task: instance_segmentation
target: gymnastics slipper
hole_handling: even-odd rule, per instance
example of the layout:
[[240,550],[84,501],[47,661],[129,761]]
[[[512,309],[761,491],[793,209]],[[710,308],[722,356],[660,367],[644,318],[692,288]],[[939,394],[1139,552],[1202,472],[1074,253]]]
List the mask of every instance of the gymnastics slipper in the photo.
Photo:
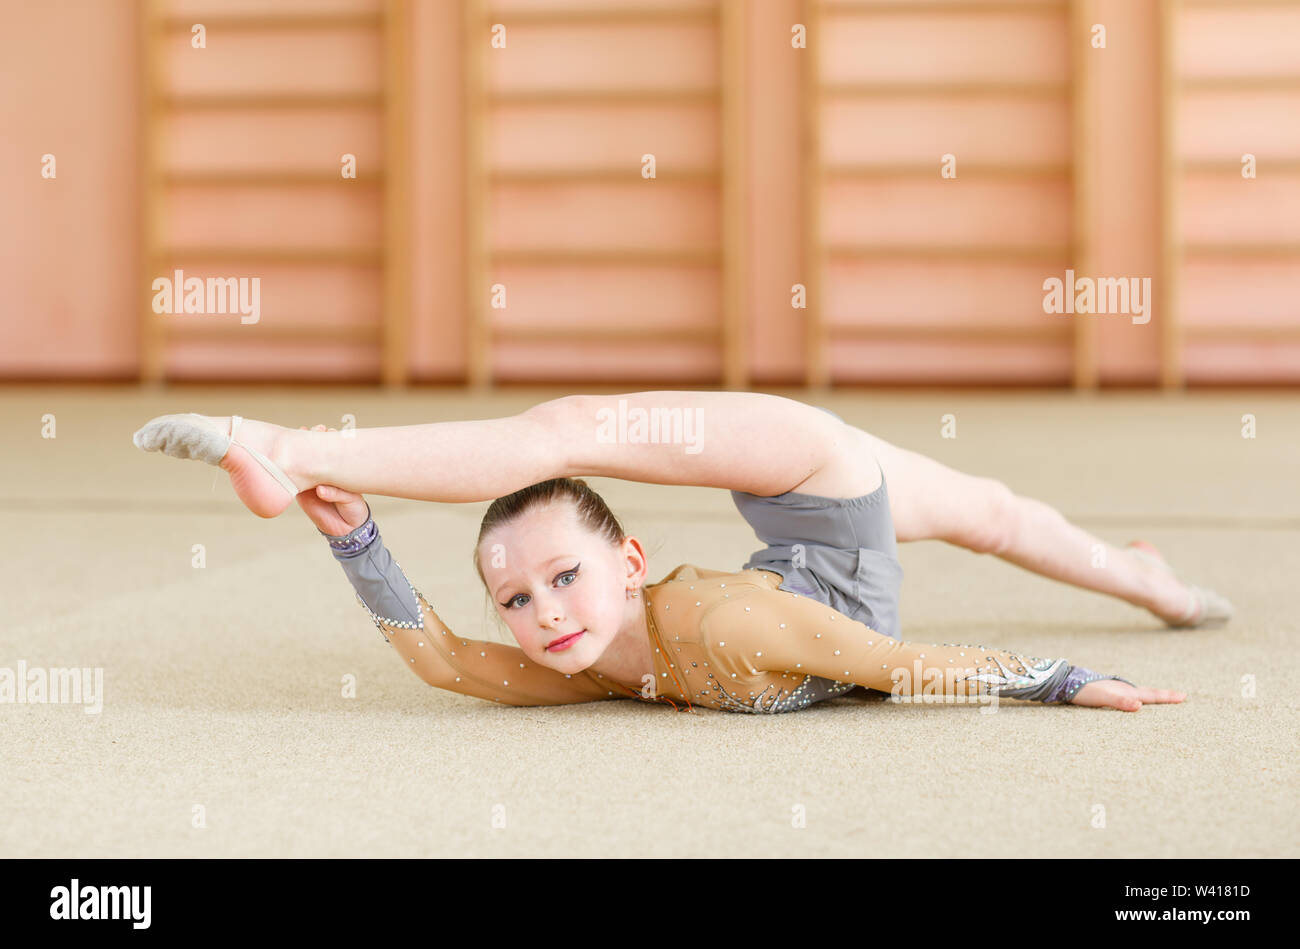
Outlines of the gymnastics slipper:
[[133,434],[133,443],[144,451],[158,451],[176,458],[199,460],[218,467],[233,445],[239,445],[293,498],[299,491],[284,472],[261,452],[238,441],[236,436],[243,417],[231,416],[231,430],[229,434],[222,431],[205,417],[194,413],[159,416]]
[[[1172,628],[1198,627],[1223,624],[1234,614],[1231,602],[1211,589],[1188,584],[1189,594],[1189,603],[1185,612],[1178,620],[1165,622]],[[1176,577],[1175,571],[1163,558],[1154,546],[1144,541],[1134,541],[1127,545],[1126,550],[1137,558]]]

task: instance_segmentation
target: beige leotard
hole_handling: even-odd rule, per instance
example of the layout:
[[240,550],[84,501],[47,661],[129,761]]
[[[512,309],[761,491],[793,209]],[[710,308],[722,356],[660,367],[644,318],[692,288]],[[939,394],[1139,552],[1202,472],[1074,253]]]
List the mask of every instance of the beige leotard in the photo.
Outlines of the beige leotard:
[[536,664],[518,647],[457,636],[413,587],[409,588],[420,619],[398,620],[367,610],[404,663],[429,685],[511,705],[547,705],[630,698],[686,709],[700,706],[725,711],[776,712],[795,710],[827,695],[811,693],[831,682],[832,695],[861,685],[899,696],[1032,698],[1042,701],[1064,701],[1063,686],[1079,688],[1065,679],[1071,667],[1064,659],[1046,660],[980,645],[912,643],[892,639],[813,599],[778,589],[782,576],[760,568],[728,573],[684,564],[642,592],[654,659],[653,682],[637,693],[590,670],[570,675]]

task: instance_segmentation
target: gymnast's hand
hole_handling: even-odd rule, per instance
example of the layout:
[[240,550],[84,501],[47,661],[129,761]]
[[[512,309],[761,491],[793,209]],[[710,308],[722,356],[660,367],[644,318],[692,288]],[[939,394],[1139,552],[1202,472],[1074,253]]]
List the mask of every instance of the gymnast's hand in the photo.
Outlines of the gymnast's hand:
[[[327,534],[335,536],[345,535],[365,523],[369,516],[369,506],[362,495],[328,485],[320,485],[314,488],[299,493],[296,498],[300,506],[317,527]],[[318,424],[312,431],[337,431]]]
[[1145,704],[1181,703],[1186,697],[1185,693],[1177,691],[1136,687],[1120,681],[1111,679],[1100,679],[1089,683],[1080,688],[1071,700],[1070,704],[1097,707],[1110,707],[1125,711],[1138,711]]

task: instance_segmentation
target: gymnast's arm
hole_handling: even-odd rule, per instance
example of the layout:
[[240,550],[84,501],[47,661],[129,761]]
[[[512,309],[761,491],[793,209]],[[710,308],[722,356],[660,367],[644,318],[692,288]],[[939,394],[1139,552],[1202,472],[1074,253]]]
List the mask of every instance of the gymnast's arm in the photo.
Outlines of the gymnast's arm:
[[409,668],[429,685],[505,704],[523,706],[569,704],[618,697],[583,675],[570,676],[536,664],[520,648],[492,642],[466,639],[455,635],[410,583],[383,543],[374,520],[368,516],[364,524],[343,535],[324,534],[332,551],[382,635]]
[[713,607],[703,620],[707,640],[734,641],[753,668],[817,676],[857,684],[901,697],[992,696],[1057,704],[1071,702],[1078,691],[1089,682],[1120,677],[1095,673],[1061,659],[1044,659],[982,645],[930,644],[894,640],[815,600],[780,590],[756,589]]

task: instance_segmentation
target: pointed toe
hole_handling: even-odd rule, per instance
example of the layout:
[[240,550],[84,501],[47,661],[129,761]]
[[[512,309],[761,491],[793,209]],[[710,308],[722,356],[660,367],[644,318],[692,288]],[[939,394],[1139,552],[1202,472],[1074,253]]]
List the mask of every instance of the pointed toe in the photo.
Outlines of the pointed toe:
[[190,414],[160,416],[152,420],[135,433],[132,440],[138,448],[147,451],[158,451],[176,458],[199,460],[212,465],[218,465],[229,449],[230,437],[207,421],[204,417]]
[[161,417],[153,419],[135,432],[132,437],[133,444],[142,451],[158,451],[157,433]]
[[1212,590],[1205,590],[1206,609],[1204,618],[1204,622],[1225,622],[1231,618],[1234,612],[1233,604],[1226,598]]

